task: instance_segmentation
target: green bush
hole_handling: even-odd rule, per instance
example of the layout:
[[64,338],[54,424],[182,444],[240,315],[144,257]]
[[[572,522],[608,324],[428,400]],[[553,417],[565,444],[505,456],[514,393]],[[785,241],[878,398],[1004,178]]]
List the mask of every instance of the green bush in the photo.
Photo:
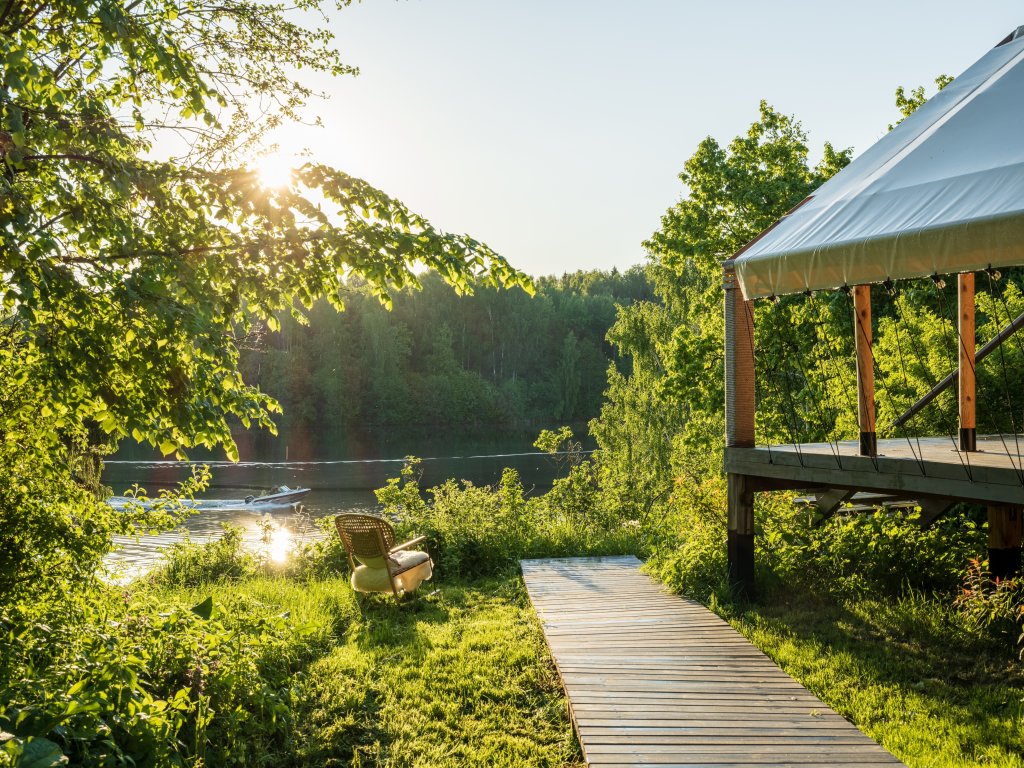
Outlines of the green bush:
[[[0,751],[17,764],[102,766],[119,765],[150,766],[177,765],[270,765],[287,747],[298,665],[311,652],[305,636],[311,631],[251,600],[226,610],[209,598],[192,607],[159,599],[153,594],[118,593],[109,588],[86,602],[78,616],[0,616],[4,639],[0,653],[0,730],[4,738]],[[52,759],[36,763],[27,758],[51,755]]]
[[879,510],[872,513],[837,514],[821,525],[813,525],[814,512],[796,507],[789,496],[773,495],[758,507],[759,538],[758,553],[768,579],[778,581],[787,588],[797,587],[836,597],[862,597],[870,593],[898,595],[905,589],[952,594],[959,585],[969,560],[985,549],[984,529],[967,514],[951,514],[925,531],[919,525],[920,514],[916,511],[907,513]]
[[377,494],[385,515],[395,521],[399,536],[427,535],[427,543],[440,575],[474,577],[495,574],[514,567],[522,558],[637,553],[641,545],[636,528],[626,524],[614,524],[592,506],[594,492],[588,464],[577,466],[545,496],[527,498],[516,470],[505,469],[499,484],[483,487],[451,480],[428,490],[429,501],[422,495],[418,482],[418,461],[410,458],[398,478],[393,478]]
[[195,586],[223,580],[234,580],[257,575],[261,570],[262,560],[246,547],[242,538],[243,528],[222,523],[222,536],[210,542],[197,545],[186,537],[183,542],[177,543],[165,550],[161,562],[148,573],[146,579],[154,583],[175,586]]
[[[755,517],[757,578],[762,592],[800,590],[835,599],[881,595],[899,596],[907,589],[952,596],[959,587],[969,561],[985,549],[985,529],[969,511],[949,515],[927,530],[921,530],[918,511],[907,513],[880,510],[873,513],[839,514],[816,526],[814,511],[794,505],[792,494],[758,494]],[[723,474],[698,471],[690,463],[691,471],[680,468],[675,487],[667,501],[655,506],[645,522],[644,535],[653,545],[647,569],[674,589],[704,602],[713,594],[727,598],[726,488]]]
[[[969,626],[976,631],[986,631],[994,635],[1007,637],[1014,643],[1024,648],[1024,578],[1004,579],[994,579],[986,568],[986,563],[977,557],[970,562],[954,605]],[[1020,655],[1024,658],[1024,649]]]

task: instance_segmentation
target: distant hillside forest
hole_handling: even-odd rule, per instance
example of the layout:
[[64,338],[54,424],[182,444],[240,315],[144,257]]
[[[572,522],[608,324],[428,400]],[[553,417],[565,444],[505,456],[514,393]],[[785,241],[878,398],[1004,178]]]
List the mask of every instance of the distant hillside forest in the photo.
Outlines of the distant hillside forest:
[[277,418],[282,431],[298,429],[323,433],[360,427],[449,425],[517,427],[586,421],[598,415],[609,365],[617,357],[605,337],[616,317],[616,306],[653,299],[653,290],[641,267],[622,272],[589,271],[537,279],[534,298],[520,290],[502,291],[480,286],[469,296],[459,296],[433,273],[423,277],[423,289],[396,292],[391,312],[357,284],[344,297],[346,310],[339,314],[323,301],[312,308],[306,327],[288,317],[277,334],[267,334],[242,350],[241,367],[246,380],[279,399],[285,413]]

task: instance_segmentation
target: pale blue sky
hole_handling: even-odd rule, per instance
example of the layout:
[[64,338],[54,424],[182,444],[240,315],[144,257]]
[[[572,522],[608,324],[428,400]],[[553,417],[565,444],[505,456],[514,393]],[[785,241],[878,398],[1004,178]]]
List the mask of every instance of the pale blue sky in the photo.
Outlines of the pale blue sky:
[[407,0],[367,0],[332,15],[330,24],[346,62],[361,67],[361,76],[331,81],[329,101],[314,105],[326,127],[292,131],[277,138],[289,148],[308,147],[320,159],[370,181],[429,217],[438,227],[483,239],[519,267],[535,275],[591,268],[627,267],[644,259],[641,242],[659,226],[659,217],[683,192],[676,176],[701,139],[710,134],[725,143],[753,122],[760,98],[802,121],[816,154],[825,140],[861,151],[879,138],[896,116],[893,94],[897,85],[930,85],[938,73],[959,74],[1024,20],[1024,5],[1006,0],[968,3],[933,0],[926,2],[687,2],[683,0]]

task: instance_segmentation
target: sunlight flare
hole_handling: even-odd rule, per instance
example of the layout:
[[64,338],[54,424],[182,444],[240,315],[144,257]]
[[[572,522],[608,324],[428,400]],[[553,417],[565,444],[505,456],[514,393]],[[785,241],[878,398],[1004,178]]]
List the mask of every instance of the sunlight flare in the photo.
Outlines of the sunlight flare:
[[276,563],[284,563],[287,559],[292,545],[293,539],[292,533],[286,528],[282,527],[278,527],[271,533],[268,549],[269,556],[272,561]]
[[267,189],[281,189],[291,186],[294,181],[295,167],[295,158],[279,153],[271,153],[258,158],[255,163],[260,185]]

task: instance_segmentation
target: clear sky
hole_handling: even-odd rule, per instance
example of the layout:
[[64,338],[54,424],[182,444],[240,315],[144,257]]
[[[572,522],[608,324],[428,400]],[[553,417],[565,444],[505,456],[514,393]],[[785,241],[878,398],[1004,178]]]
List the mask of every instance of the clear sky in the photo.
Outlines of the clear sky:
[[895,86],[931,85],[939,73],[957,75],[1024,21],[1024,6],[1015,0],[958,1],[763,2],[728,0],[366,0],[331,15],[330,26],[346,62],[360,67],[361,75],[328,82],[329,100],[312,105],[326,127],[290,130],[277,136],[284,149],[309,148],[318,159],[370,181],[448,231],[466,232],[488,243],[518,267],[535,275],[594,268],[627,267],[643,260],[642,241],[658,228],[660,216],[683,192],[677,175],[702,138],[710,134],[725,143],[754,121],[761,98],[804,123],[815,155],[824,141],[861,151],[878,139],[896,118]]

